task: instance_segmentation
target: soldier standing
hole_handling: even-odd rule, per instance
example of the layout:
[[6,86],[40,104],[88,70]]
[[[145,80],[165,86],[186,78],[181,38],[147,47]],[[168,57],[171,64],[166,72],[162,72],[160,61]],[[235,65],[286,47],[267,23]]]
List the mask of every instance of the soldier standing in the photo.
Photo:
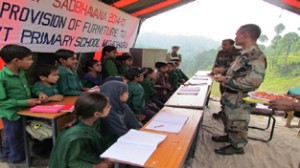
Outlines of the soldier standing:
[[[262,83],[265,75],[266,63],[266,57],[259,49],[256,42],[261,33],[261,29],[256,25],[252,24],[248,24],[240,27],[237,32],[235,40],[237,45],[241,46],[242,50],[236,60],[232,63],[225,76],[216,77],[214,81],[220,82],[226,88],[222,96],[222,101],[224,104],[225,119],[226,119],[224,124],[227,135],[223,136],[213,136],[212,139],[217,142],[229,142],[230,145],[220,148],[215,149],[215,153],[225,155],[240,154],[244,154],[244,148],[248,142],[247,140],[248,126],[250,119],[250,112],[253,106],[242,100],[243,97],[246,97],[248,92],[256,90]],[[226,70],[223,68],[220,68],[214,71],[221,74]]]
[[[216,75],[214,74],[214,70],[216,70],[219,68],[223,68],[226,70],[220,75],[225,75],[231,64],[236,58],[239,55],[240,49],[235,48],[234,45],[235,41],[231,39],[224,39],[222,42],[222,50],[218,52],[213,68],[212,73],[212,75]],[[217,113],[213,114],[213,118],[216,119],[220,119],[220,118],[224,121],[225,114],[224,111],[224,105],[221,99],[220,104],[221,102],[221,111]],[[222,84],[221,83],[219,87],[221,95],[223,94],[224,90],[224,88]]]

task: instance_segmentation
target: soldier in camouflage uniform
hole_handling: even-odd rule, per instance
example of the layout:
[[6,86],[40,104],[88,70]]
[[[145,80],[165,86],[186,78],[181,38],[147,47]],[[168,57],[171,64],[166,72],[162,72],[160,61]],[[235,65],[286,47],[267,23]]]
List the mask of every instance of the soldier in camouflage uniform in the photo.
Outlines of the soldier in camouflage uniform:
[[[256,90],[262,83],[265,75],[266,63],[266,57],[259,49],[256,42],[262,32],[257,25],[251,24],[246,24],[248,25],[241,26],[237,32],[235,40],[237,45],[241,45],[243,49],[240,54],[233,63],[232,63],[225,76],[216,77],[214,81],[220,82],[226,89],[222,96],[222,100],[225,106],[225,114],[226,118],[225,125],[225,129],[228,135],[222,136],[213,136],[212,139],[217,142],[229,142],[230,145],[220,148],[215,149],[215,153],[225,155],[240,154],[244,154],[244,148],[247,143],[247,138],[248,126],[250,118],[250,112],[253,106],[242,100],[243,97],[246,97],[248,92]],[[222,73],[226,70],[221,68],[214,71],[216,72]]]
[[[213,68],[212,73],[210,74],[214,75],[214,69],[220,68],[224,68],[225,70],[222,75],[225,75],[231,64],[236,58],[239,55],[240,49],[235,48],[234,45],[235,41],[231,39],[224,39],[222,42],[222,50],[218,52]],[[224,115],[225,117],[224,108],[224,104],[220,100],[222,110],[220,112],[213,114],[213,118],[217,119],[221,119],[220,118],[224,121]],[[221,95],[222,95],[224,91],[224,87],[220,84],[220,87],[219,87]]]

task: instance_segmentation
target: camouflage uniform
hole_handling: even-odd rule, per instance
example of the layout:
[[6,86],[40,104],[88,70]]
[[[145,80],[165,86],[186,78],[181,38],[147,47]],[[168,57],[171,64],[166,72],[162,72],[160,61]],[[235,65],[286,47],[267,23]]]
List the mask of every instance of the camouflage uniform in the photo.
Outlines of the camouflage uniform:
[[[231,63],[235,60],[238,55],[239,55],[240,49],[236,49],[235,46],[231,52],[219,51],[216,58],[213,68],[225,68],[226,70],[230,67]],[[223,73],[226,74],[226,73],[227,72]]]
[[254,104],[249,104],[242,100],[243,97],[246,97],[248,92],[256,90],[260,86],[263,81],[265,75],[266,63],[266,59],[265,55],[261,52],[257,46],[253,46],[246,49],[242,50],[239,55],[228,70],[226,74],[226,81],[222,83],[226,90],[222,95],[222,100],[225,106],[225,111],[226,117],[225,128],[228,134],[230,141],[231,145],[237,148],[243,147],[247,144],[247,140],[248,126],[250,119],[250,112]]

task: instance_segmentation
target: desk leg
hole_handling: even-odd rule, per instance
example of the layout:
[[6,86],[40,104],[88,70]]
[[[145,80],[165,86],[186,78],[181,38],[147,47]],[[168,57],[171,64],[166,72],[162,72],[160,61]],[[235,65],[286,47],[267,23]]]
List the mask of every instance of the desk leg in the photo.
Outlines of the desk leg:
[[24,140],[25,156],[26,162],[25,164],[26,168],[29,168],[30,166],[30,157],[29,144],[28,135],[25,128],[27,124],[27,117],[25,116],[22,117],[23,124],[23,128]]
[[52,119],[51,121],[52,129],[52,135],[53,133],[52,137],[53,141],[53,146],[55,143],[55,141],[57,137],[57,128],[56,119]]

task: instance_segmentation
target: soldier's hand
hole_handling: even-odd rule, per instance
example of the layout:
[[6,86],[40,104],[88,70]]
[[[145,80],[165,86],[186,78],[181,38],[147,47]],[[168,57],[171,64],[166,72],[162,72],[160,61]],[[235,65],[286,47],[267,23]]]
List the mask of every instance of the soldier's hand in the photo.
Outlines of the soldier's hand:
[[223,68],[214,68],[213,71],[214,74],[224,74],[226,70]]
[[226,78],[225,76],[218,76],[220,77],[215,77],[214,79],[215,81],[220,83],[225,82]]

